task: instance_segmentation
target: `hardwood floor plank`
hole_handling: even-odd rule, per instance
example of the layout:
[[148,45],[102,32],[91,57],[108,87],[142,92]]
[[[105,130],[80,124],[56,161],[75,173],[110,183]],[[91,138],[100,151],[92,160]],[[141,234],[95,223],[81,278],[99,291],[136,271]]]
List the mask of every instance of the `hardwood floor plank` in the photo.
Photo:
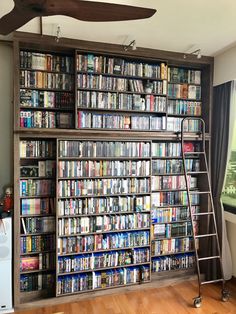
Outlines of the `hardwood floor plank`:
[[148,288],[138,289],[134,291],[124,291],[120,290],[118,294],[105,295],[97,297],[89,297],[85,299],[76,301],[65,304],[57,304],[42,308],[38,308],[16,311],[17,314],[236,314],[236,280],[232,280],[228,285],[228,289],[230,290],[230,298],[228,302],[221,301],[221,294],[222,286],[219,284],[210,284],[202,287],[202,295],[203,299],[201,308],[196,309],[193,305],[193,298],[198,295],[198,286],[197,281],[187,281],[166,286],[165,287],[157,288],[152,287]]

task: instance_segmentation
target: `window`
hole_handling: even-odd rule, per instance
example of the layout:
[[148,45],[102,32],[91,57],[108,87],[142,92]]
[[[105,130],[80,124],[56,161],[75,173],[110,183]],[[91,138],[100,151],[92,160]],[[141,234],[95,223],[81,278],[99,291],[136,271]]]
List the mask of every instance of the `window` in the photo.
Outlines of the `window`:
[[225,205],[227,210],[227,205],[230,207],[234,207],[236,210],[236,121],[234,121],[234,124],[233,129],[231,150],[227,167],[225,182],[224,187],[222,194],[222,200]]

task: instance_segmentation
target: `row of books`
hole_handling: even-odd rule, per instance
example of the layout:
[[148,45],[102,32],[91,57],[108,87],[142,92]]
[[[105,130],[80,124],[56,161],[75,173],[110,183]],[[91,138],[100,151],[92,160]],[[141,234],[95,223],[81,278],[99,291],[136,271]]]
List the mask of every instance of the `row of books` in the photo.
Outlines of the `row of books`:
[[[144,85],[142,80],[130,80],[129,78],[128,82],[128,86],[130,91],[133,92],[143,93],[147,91],[146,90],[145,85]],[[151,90],[150,91],[151,93]]]
[[20,113],[20,127],[25,128],[72,128],[73,126],[73,114],[71,113],[58,112],[44,111],[39,111],[21,110]]
[[[182,189],[186,189],[186,184],[185,177],[182,175],[175,176],[173,175],[171,176],[152,176],[151,179],[151,187],[152,191],[170,189],[175,190]],[[192,176],[188,175],[187,179],[189,188],[197,188],[197,177]]]
[[80,236],[74,236],[68,237],[58,238],[57,249],[58,247],[58,254],[62,255],[67,254],[82,253],[86,253],[90,251],[108,250],[124,248],[141,247],[150,245],[150,235],[149,231],[132,231],[134,232],[129,232],[105,234],[100,234]]
[[21,256],[20,259],[20,270],[21,272],[25,271],[36,270],[42,270],[51,269],[55,268],[55,254],[53,253],[40,253],[37,255]]
[[58,177],[86,177],[109,176],[150,176],[150,160],[144,160],[136,161],[132,160],[122,161],[118,160],[112,161],[111,160],[91,161],[84,160],[82,161],[59,161],[58,166]]
[[50,196],[54,195],[55,191],[55,184],[52,180],[44,179],[37,180],[29,179],[24,179],[26,180],[21,179],[20,182],[20,196],[46,196],[50,195]]
[[118,286],[122,286],[128,284],[133,284],[150,280],[150,269],[148,266],[136,267],[130,267],[111,270],[107,270],[102,272],[93,272],[89,274],[82,274],[63,276],[58,276],[57,287],[57,294],[60,295],[82,291],[86,291],[106,288]]
[[80,199],[58,200],[58,204],[57,208],[59,217],[60,216],[87,215],[107,213],[131,212],[150,211],[150,195],[143,196],[129,196],[107,197],[101,198],[91,197]]
[[151,248],[153,256],[158,255],[165,255],[173,253],[185,252],[193,250],[193,238],[189,237],[185,237],[187,238],[179,238],[167,239],[157,240],[153,241]]
[[21,218],[22,229],[22,233],[26,234],[33,233],[42,233],[55,232],[55,217],[30,217],[28,218]]
[[100,157],[145,157],[150,157],[150,149],[151,147],[150,142],[140,141],[142,142],[120,141],[84,141],[68,140],[62,141],[62,139],[59,143],[59,157],[91,157],[95,158]]
[[[190,219],[190,215],[189,208],[187,207],[172,207],[168,208],[153,208],[151,212],[151,217],[152,223],[168,223],[177,221],[186,220]],[[198,213],[200,210],[200,208],[197,204],[196,206],[192,206],[191,209],[192,213]]]
[[20,87],[23,88],[31,88],[36,89],[34,88],[51,89],[58,89],[66,91],[72,91],[74,87],[74,79],[73,75],[61,73],[50,73],[46,72],[36,71],[21,70],[20,73]]
[[56,171],[56,162],[53,160],[35,160],[30,163],[31,164],[28,163],[20,166],[20,176],[23,177],[50,177],[55,176]]
[[168,102],[167,110],[168,114],[182,115],[201,116],[201,111],[202,113],[201,107],[202,109],[202,103],[198,101],[179,100],[173,100],[169,99]]
[[[181,132],[181,130],[183,118],[171,117],[167,117],[166,130],[168,131],[177,132]],[[200,121],[196,120],[186,120],[184,121],[183,130],[185,132],[196,132],[200,131],[201,123]]]
[[21,254],[28,253],[38,252],[41,253],[44,251],[50,251],[54,249],[55,247],[55,236],[51,234],[47,235],[48,234],[44,235],[39,235],[25,236],[21,236],[20,241],[20,250]]
[[59,257],[57,262],[58,266],[58,272],[60,273],[77,272],[87,270],[92,270],[101,268],[116,267],[133,264],[138,264],[145,263],[150,261],[150,248],[142,248],[140,249],[126,250],[105,252],[101,253],[95,253],[73,256],[63,257]]
[[132,110],[143,111],[162,112],[166,112],[166,97],[150,95],[129,94],[121,93],[102,92],[92,91],[88,91],[78,90],[77,95],[78,102],[78,107],[81,108],[101,109],[118,110]]
[[190,254],[178,254],[174,256],[170,256],[156,257],[152,259],[152,271],[154,272],[158,272],[175,270],[193,268],[195,264],[195,257],[193,253],[188,253]]
[[[152,160],[152,173],[153,175],[164,174],[183,174],[184,172],[183,165],[183,161],[179,159],[154,159],[156,160]],[[200,170],[200,160],[198,159],[185,159],[186,170],[189,172],[196,172]]]
[[200,100],[201,98],[201,86],[192,85],[184,84],[177,84],[169,83],[168,86],[168,96],[171,97],[176,98],[189,99]]
[[[130,194],[135,193],[150,193],[150,180],[147,178],[124,178],[118,179],[100,179],[84,180],[60,180],[58,183],[58,197],[76,197],[89,195],[93,196],[100,195]],[[21,192],[24,195],[41,195],[38,193],[34,194],[31,189],[31,181],[30,185],[26,185],[26,189],[22,188],[22,180],[21,183]],[[39,192],[42,192],[42,195],[44,195],[40,188],[42,185],[39,184]],[[49,193],[49,187],[48,190],[46,189]],[[51,185],[49,186],[51,189]]]
[[123,92],[127,91],[131,91],[129,85],[129,80],[125,78],[112,77],[108,76],[99,75],[87,74],[78,74],[77,77],[77,88],[82,89],[94,89],[98,90],[115,91],[113,92],[120,91],[124,91]]
[[[177,142],[152,142],[151,148],[152,150],[152,156],[155,157],[181,157],[182,152],[181,147],[181,143]],[[184,152],[196,152],[200,150],[200,146],[199,143],[187,142],[185,142],[184,145]],[[189,156],[190,158],[192,157],[190,156]]]
[[135,214],[115,215],[107,215],[92,217],[63,218],[58,220],[58,236],[63,236],[68,235],[66,236],[74,235],[98,232],[120,231],[128,229],[149,228],[150,224],[149,214],[143,213],[133,213]]
[[[160,192],[152,193],[152,209],[158,207],[162,206],[175,205],[188,205],[188,202],[187,191],[173,191],[169,192]],[[198,205],[200,197],[199,194],[190,194],[192,206],[193,205]]]
[[55,210],[54,198],[31,198],[27,199],[21,199],[21,215],[35,215],[46,214],[44,215],[52,214],[56,211]]
[[162,130],[166,128],[166,117],[147,116],[133,115],[128,115],[106,114],[101,114],[82,111],[78,111],[78,128],[92,128],[115,129],[139,130],[158,130],[156,131]]
[[164,63],[156,64],[152,64],[144,62],[137,62],[131,61],[118,57],[112,57],[90,54],[78,54],[76,60],[77,67],[77,71],[81,71],[101,73],[116,74],[120,75],[133,76],[147,77],[161,79],[167,79],[167,65]]
[[188,69],[173,67],[169,67],[168,70],[168,81],[171,82],[179,83],[196,84],[201,84],[201,71],[199,70]]
[[20,154],[20,158],[35,157],[51,158],[51,157],[55,156],[56,147],[55,142],[51,141],[43,140],[21,140],[20,143],[19,148]]
[[167,224],[156,224],[152,225],[151,231],[152,235],[152,238],[156,239],[167,238],[175,237],[188,236],[192,235],[192,223],[189,221],[185,222],[183,222]]
[[73,58],[69,56],[63,55],[45,53],[41,53],[21,50],[20,53],[20,67],[23,68],[27,68],[35,70],[41,70],[50,71],[63,72],[70,73],[74,71],[74,65]]
[[43,91],[39,90],[21,89],[20,89],[20,106],[26,107],[39,108],[37,107],[44,108],[58,108],[73,109],[74,101],[74,96],[72,93],[66,92]]
[[21,274],[20,277],[20,291],[23,292],[28,292],[32,291],[48,289],[52,289],[55,283],[55,275],[50,273],[36,273],[32,274]]
[[139,79],[132,79],[117,77],[113,77],[104,75],[90,74],[77,74],[77,89],[87,89],[101,91],[101,90],[105,91],[118,92],[127,92],[145,94],[156,94],[167,95],[167,82],[165,81],[161,82],[157,81],[153,81],[151,84],[149,81],[145,82]]

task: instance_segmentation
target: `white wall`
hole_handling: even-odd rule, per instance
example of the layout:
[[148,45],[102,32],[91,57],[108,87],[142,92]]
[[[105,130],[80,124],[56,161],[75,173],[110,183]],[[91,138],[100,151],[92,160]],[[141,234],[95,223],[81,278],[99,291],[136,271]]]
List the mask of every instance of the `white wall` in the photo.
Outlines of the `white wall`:
[[0,196],[4,195],[3,187],[13,184],[13,159],[12,155],[13,135],[12,137],[13,131],[13,51],[12,47],[5,45],[7,44],[0,43]]
[[215,57],[214,64],[214,86],[217,85],[236,79],[236,46],[232,48]]

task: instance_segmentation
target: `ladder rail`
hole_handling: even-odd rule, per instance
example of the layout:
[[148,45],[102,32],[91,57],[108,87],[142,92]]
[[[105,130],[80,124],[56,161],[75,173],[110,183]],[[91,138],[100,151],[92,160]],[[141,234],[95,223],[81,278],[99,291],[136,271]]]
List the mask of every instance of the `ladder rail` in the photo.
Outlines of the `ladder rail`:
[[[214,200],[213,202],[212,190],[210,182],[210,179],[208,165],[206,157],[206,154],[204,154],[206,168],[207,172],[207,176],[209,185],[208,187],[210,192],[210,200],[212,211],[214,212],[213,217],[213,225],[215,230],[216,236],[216,241],[217,249],[220,255],[221,255],[221,252],[219,240],[218,229],[215,215]],[[223,279],[223,286],[225,283],[224,275],[223,271],[222,258],[220,258],[220,264],[221,272]]]
[[[196,239],[200,239],[200,236],[196,236],[193,228],[194,222],[193,217],[195,216],[192,212],[192,207],[191,194],[189,184],[188,175],[186,167],[186,161],[184,149],[185,138],[184,137],[184,125],[185,121],[192,120],[199,121],[199,126],[201,126],[199,134],[199,138],[201,135],[201,151],[203,154],[204,163],[205,167],[204,171],[207,176],[208,193],[210,197],[210,202],[211,210],[213,218],[213,226],[214,230],[211,231],[215,233],[216,241],[216,249],[218,253],[218,256],[220,264],[220,269],[222,277],[221,281],[223,285],[223,291],[225,284],[222,261],[220,245],[219,241],[218,230],[216,221],[214,204],[212,194],[212,190],[210,180],[208,164],[206,155],[205,136],[205,123],[203,119],[198,117],[186,117],[182,120],[181,127],[181,149],[183,165],[184,174],[186,187],[188,204],[193,231],[194,246],[196,261],[198,279],[199,287],[199,299],[201,296],[201,287],[202,283],[200,273],[200,268],[199,261],[210,259],[208,258],[199,258],[197,247]],[[220,281],[216,279],[217,280],[213,280],[207,281],[210,283]],[[209,204],[209,197],[208,202]],[[190,155],[191,157],[191,152]]]
[[[192,204],[191,200],[189,187],[188,182],[188,178],[186,166],[186,161],[184,151],[184,122],[189,118],[187,117],[183,119],[181,125],[181,150],[183,166],[185,181],[185,182],[187,193],[188,206],[191,220],[192,225],[192,229],[193,229],[194,219],[193,221],[192,208]],[[198,253],[197,247],[195,234],[194,229],[192,235],[193,235],[193,239],[195,255],[197,270],[198,279],[199,285],[199,298],[201,295],[201,284],[200,269]]]

